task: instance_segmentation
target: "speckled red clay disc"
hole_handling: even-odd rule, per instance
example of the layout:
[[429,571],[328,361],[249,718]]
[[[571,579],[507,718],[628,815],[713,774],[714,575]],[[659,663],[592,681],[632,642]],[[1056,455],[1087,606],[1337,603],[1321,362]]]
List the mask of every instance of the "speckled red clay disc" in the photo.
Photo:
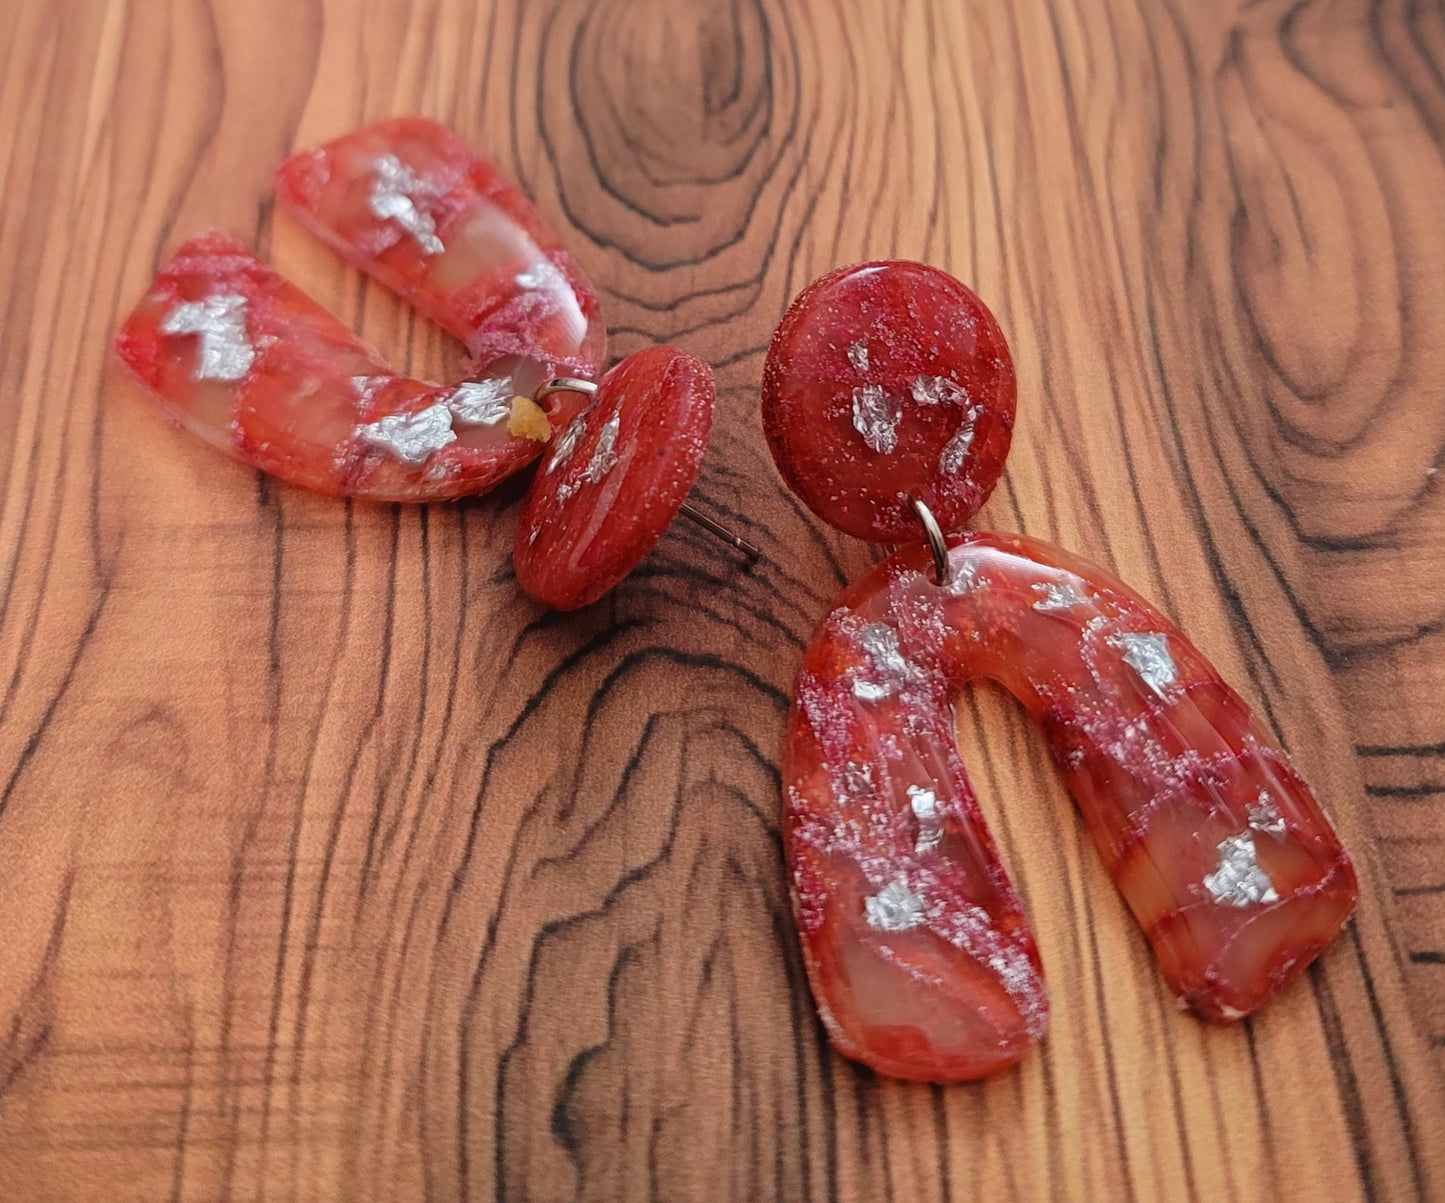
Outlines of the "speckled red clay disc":
[[814,281],[794,300],[774,335],[763,375],[762,420],[773,458],[789,487],[821,518],[850,535],[879,542],[911,542],[923,537],[919,522],[907,502],[911,494],[926,503],[946,533],[961,530],[994,489],[1009,447],[1015,411],[1015,374],[1005,337],[991,313],[970,289],[940,270],[911,261],[881,261],[840,268]]
[[518,583],[531,596],[557,610],[575,609],[595,601],[627,576],[648,553],[676,516],[695,481],[710,434],[715,395],[712,371],[704,361],[667,345],[628,355],[601,379],[593,406],[555,439],[529,489],[516,537],[514,559]]

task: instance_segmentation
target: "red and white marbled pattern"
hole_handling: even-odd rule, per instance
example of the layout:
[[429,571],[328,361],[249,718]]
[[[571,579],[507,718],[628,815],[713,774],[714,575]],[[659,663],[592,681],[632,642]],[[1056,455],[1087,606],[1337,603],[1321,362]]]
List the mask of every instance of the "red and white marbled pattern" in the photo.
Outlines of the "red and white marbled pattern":
[[592,407],[555,440],[532,482],[516,534],[514,557],[518,583],[531,595],[555,609],[565,610],[587,605],[611,589],[638,565],[676,516],[695,481],[710,435],[715,397],[713,374],[705,361],[669,346],[659,346],[625,357],[601,379]]
[[773,338],[763,374],[762,420],[773,458],[789,487],[822,519],[855,537],[882,542],[912,541],[922,535],[908,502],[910,494],[925,502],[945,532],[959,531],[993,491],[1009,448],[1015,411],[1015,374],[1005,337],[987,307],[965,285],[934,267],[907,261],[881,261],[840,268],[811,283],[791,304]]
[[[162,269],[115,339],[119,356],[169,413],[194,433],[252,466],[323,493],[383,500],[430,501],[481,493],[535,460],[545,444],[507,432],[513,384],[509,376],[442,387],[399,375],[350,330],[229,235],[208,232],[185,243]],[[550,400],[548,417],[554,431],[562,430],[586,403],[582,397],[560,393]]]
[[508,356],[550,365],[549,374],[596,375],[605,353],[605,337],[595,293],[571,255],[521,192],[490,163],[474,155],[457,136],[429,119],[406,117],[375,122],[318,148],[296,153],[277,170],[277,190],[283,206],[310,232],[460,340],[484,368]]
[[996,1072],[1017,1061],[1046,1028],[1047,1002],[1033,940],[967,781],[955,744],[954,697],[969,679],[992,678],[1015,696],[1041,725],[1099,852],[1154,949],[1162,974],[1181,1003],[1210,1019],[1235,1020],[1258,1008],[1317,955],[1351,914],[1359,891],[1351,862],[1309,787],[1263,725],[1193,646],[1155,609],[1111,575],[1065,551],[1022,536],[985,533],[964,538],[951,549],[952,584],[936,586],[924,547],[905,548],[844,592],[813,638],[798,677],[784,762],[785,841],[804,956],[819,1011],[838,1049],[884,1073],[955,1081]]

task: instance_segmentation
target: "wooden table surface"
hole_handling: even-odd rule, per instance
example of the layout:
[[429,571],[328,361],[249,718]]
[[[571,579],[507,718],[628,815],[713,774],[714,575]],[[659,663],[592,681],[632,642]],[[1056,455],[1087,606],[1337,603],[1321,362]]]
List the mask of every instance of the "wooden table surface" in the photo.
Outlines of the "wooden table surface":
[[[1445,451],[1445,9],[1415,0],[904,0],[527,0],[6,0],[0,22],[0,1199],[1028,1199],[1445,1199]],[[832,265],[887,255],[927,259],[975,285],[1009,332],[1021,383],[1015,449],[980,525],[1033,532],[1101,560],[1158,602],[1265,714],[1320,790],[1363,869],[1359,915],[1313,970],[1254,1020],[1221,1030],[1177,1013],[1042,748],[1012,702],[981,689],[960,706],[964,752],[1037,931],[1054,995],[1054,1025],[1043,1050],[995,1081],[946,1089],[884,1081],[832,1055],[811,1012],[780,859],[778,757],[790,682],[810,628],[876,552],[822,527],[780,486],[759,433],[758,378],[769,335],[793,293]],[[269,174],[284,154],[381,115],[435,115],[519,179],[598,285],[616,356],[669,339],[713,361],[721,385],[716,435],[695,498],[764,548],[754,571],[684,523],[618,591],[585,613],[549,616],[517,593],[508,560],[516,494],[430,508],[337,503],[262,478],[165,425],[118,376],[107,339],[166,251],[203,225],[229,228],[415,373],[455,374],[459,350],[275,214]]]

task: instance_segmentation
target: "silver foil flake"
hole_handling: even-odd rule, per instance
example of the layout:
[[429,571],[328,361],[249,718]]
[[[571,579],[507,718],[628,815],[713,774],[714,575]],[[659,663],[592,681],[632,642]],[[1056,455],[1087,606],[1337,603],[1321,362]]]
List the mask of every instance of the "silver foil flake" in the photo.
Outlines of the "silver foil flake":
[[462,465],[455,460],[447,461],[437,460],[427,465],[424,474],[424,478],[433,482],[440,482],[458,478],[462,471]]
[[918,823],[918,833],[914,849],[919,854],[935,851],[942,842],[943,830],[935,791],[918,786],[910,786],[907,790],[912,812]]
[[847,356],[852,367],[860,374],[869,370],[869,356],[866,341],[861,339],[849,346]]
[[369,205],[372,215],[382,220],[391,220],[412,236],[427,254],[434,255],[441,253],[446,249],[437,234],[434,217],[417,205],[417,198],[430,192],[430,188],[393,154],[387,153],[378,157],[374,163]]
[[891,453],[897,445],[897,428],[901,415],[901,404],[879,385],[870,384],[853,389],[853,425],[869,448],[881,454]]
[[893,685],[888,682],[871,682],[856,678],[853,683],[853,693],[857,699],[867,702],[875,702],[883,700],[893,693]]
[[514,281],[517,286],[524,289],[544,291],[571,290],[565,276],[557,266],[549,259],[543,257],[538,259],[529,267],[514,277]]
[[1219,865],[1215,872],[1202,878],[1204,887],[1215,900],[1227,906],[1238,907],[1277,901],[1279,897],[1269,877],[1257,864],[1255,842],[1247,831],[1227,838],[1217,845]]
[[364,443],[386,451],[405,463],[418,464],[425,462],[431,454],[457,440],[451,424],[452,416],[445,402],[439,402],[415,413],[388,415],[375,422],[357,426],[353,434]]
[[947,592],[954,595],[962,595],[968,592],[980,583],[978,576],[978,565],[971,560],[963,563],[953,565],[952,577],[947,587]]
[[889,624],[881,622],[865,624],[858,636],[858,642],[871,659],[881,679],[880,684],[886,686],[890,693],[917,676],[917,670],[902,654],[897,633]]
[[511,411],[512,385],[510,378],[505,377],[462,383],[455,388],[447,399],[447,404],[456,425],[474,426],[479,425],[492,426],[508,417]]
[[910,390],[912,397],[918,404],[926,406],[935,406],[943,404],[952,404],[970,408],[970,395],[966,388],[945,377],[933,376],[918,376],[912,383]]
[[973,440],[977,413],[976,409],[969,409],[954,435],[941,451],[939,457],[939,473],[946,476],[958,475],[963,469]]
[[620,410],[612,416],[604,425],[600,433],[591,458],[581,478],[589,483],[598,483],[614,468],[618,460],[615,447],[620,428]]
[[897,932],[907,930],[922,923],[925,917],[923,899],[909,890],[905,881],[900,879],[888,884],[875,896],[864,899],[866,921],[871,928],[886,932]]
[[1042,612],[1067,610],[1087,603],[1088,599],[1073,588],[1072,584],[1067,582],[1060,584],[1049,582],[1036,582],[1032,587],[1034,592],[1040,595],[1040,599],[1033,604],[1033,609]]
[[1261,789],[1255,803],[1249,806],[1247,813],[1250,827],[1277,840],[1283,840],[1287,833],[1286,823],[1273,798],[1267,790]]
[[554,442],[552,452],[546,470],[549,475],[565,463],[574,450],[586,428],[586,415],[583,414],[574,419]]
[[1131,632],[1117,635],[1110,641],[1122,650],[1124,661],[1156,695],[1162,697],[1166,689],[1177,682],[1177,668],[1169,652],[1167,635],[1160,633],[1143,633]]
[[201,340],[200,356],[194,372],[194,379],[233,382],[242,380],[254,364],[256,352],[248,337],[246,322],[246,297],[235,294],[220,294],[199,301],[182,303],[170,311],[161,322],[159,328],[166,335],[199,335]]
[[615,447],[620,428],[620,411],[613,415],[601,429],[590,460],[579,476],[573,481],[565,483],[558,488],[557,495],[559,502],[566,502],[585,484],[597,484],[616,466],[618,459]]
[[850,798],[865,798],[873,795],[877,791],[870,764],[850,760],[843,768],[841,782],[843,796]]

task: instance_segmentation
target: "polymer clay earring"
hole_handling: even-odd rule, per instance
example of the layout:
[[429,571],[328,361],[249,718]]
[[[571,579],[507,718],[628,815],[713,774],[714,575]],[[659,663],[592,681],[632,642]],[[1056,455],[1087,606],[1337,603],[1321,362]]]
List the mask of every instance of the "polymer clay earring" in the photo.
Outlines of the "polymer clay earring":
[[278,198],[305,229],[467,345],[474,377],[450,387],[401,376],[339,321],[227,234],[207,233],[184,243],[116,336],[118,354],[169,414],[199,436],[258,469],[323,493],[386,501],[438,501],[482,493],[532,464],[552,444],[546,465],[533,481],[517,543],[518,582],[546,604],[565,609],[595,600],[632,571],[680,509],[754,557],[756,549],[685,506],[710,430],[714,396],[711,369],[697,358],[664,346],[627,357],[594,386],[606,348],[597,297],[574,260],[518,189],[450,132],[426,118],[381,121],[287,160],[277,171]]
[[389,501],[435,501],[482,493],[534,462],[555,431],[563,430],[583,408],[582,398],[557,396],[546,414],[528,398],[537,387],[561,372],[592,374],[600,368],[605,342],[596,296],[572,258],[517,190],[445,129],[421,118],[380,122],[287,161],[278,171],[278,195],[304,226],[465,343],[474,358],[474,378],[448,388],[399,375],[346,327],[227,234],[204,234],[182,245],[115,338],[118,354],[170,415],[207,441],[258,469],[323,493]]
[[889,262],[840,269],[803,290],[778,328],[765,367],[761,416],[781,475],[819,516],[853,535],[906,545],[843,593],[811,638],[795,686],[783,764],[784,841],[804,962],[821,1017],[837,1049],[885,1074],[943,1082],[981,1077],[1010,1067],[1047,1031],[1048,1000],[1035,941],[969,784],[956,747],[954,701],[968,680],[992,678],[1017,698],[1040,724],[1101,857],[1152,946],[1162,974],[1181,1004],[1212,1020],[1237,1020],[1259,1007],[1319,954],[1352,912],[1359,891],[1352,865],[1313,793],[1261,722],[1169,620],[1111,574],[1061,549],[1018,535],[959,532],[996,483],[1011,436],[1015,389],[1013,366],[997,322],[963,284],[924,264]]

